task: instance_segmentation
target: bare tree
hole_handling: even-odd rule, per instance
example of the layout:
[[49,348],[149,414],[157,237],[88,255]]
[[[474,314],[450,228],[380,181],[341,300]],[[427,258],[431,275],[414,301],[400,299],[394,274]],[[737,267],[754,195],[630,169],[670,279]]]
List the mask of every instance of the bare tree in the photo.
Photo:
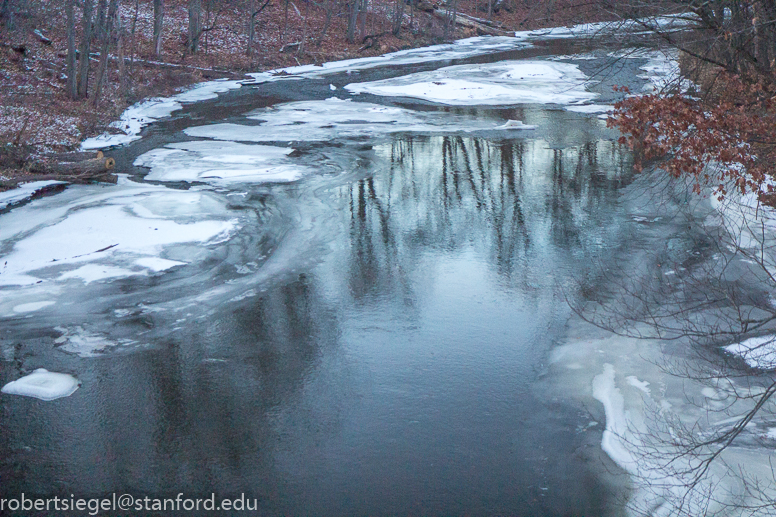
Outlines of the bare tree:
[[153,4],[154,12],[153,51],[153,54],[157,56],[161,54],[162,46],[163,21],[164,19],[164,4],[163,0],[154,0]]
[[360,10],[361,4],[360,0],[350,0],[348,7],[349,7],[348,14],[348,20],[346,40],[350,43],[355,43],[355,36],[357,25],[358,17]]
[[197,52],[199,44],[199,39],[202,33],[201,24],[201,0],[188,0],[188,52],[192,54]]
[[82,38],[79,53],[79,71],[78,94],[79,99],[88,97],[88,79],[90,67],[89,59],[90,55],[92,32],[92,22],[93,0],[84,0],[82,22]]
[[249,10],[250,14],[249,18],[248,35],[248,41],[246,53],[248,57],[252,57],[256,28],[256,19],[261,12],[270,5],[272,0],[264,0],[261,6],[255,9],[255,1],[252,0],[249,4]]
[[77,84],[76,59],[75,28],[75,19],[74,8],[75,0],[66,0],[67,36],[67,45],[68,45],[66,74],[67,72],[67,94],[72,99],[77,99],[78,95]]
[[96,83],[91,100],[92,105],[96,106],[101,94],[107,72],[110,46],[112,38],[114,20],[118,9],[118,0],[110,0],[109,6],[106,19],[102,28],[101,41],[100,58],[96,78]]
[[392,29],[392,34],[396,36],[400,34],[401,29],[404,15],[405,5],[406,4],[405,0],[396,0],[395,4],[393,20]]

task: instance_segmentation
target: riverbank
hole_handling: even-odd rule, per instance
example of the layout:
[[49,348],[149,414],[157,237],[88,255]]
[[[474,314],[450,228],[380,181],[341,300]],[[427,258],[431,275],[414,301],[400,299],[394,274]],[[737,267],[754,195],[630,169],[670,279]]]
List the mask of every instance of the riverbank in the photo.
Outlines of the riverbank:
[[[446,31],[438,15],[445,8],[427,3],[405,7],[403,24],[397,36],[391,33],[394,2],[373,0],[367,15],[360,18],[355,42],[346,41],[347,19],[320,6],[311,6],[308,13],[294,3],[285,11],[282,3],[271,3],[255,18],[258,29],[251,47],[245,15],[238,7],[205,13],[208,31],[204,33],[199,51],[192,55],[184,50],[188,16],[186,1],[165,2],[165,20],[161,50],[157,56],[153,51],[153,2],[137,2],[133,5],[119,5],[118,16],[125,66],[121,76],[116,56],[111,56],[104,88],[98,99],[70,100],[66,93],[66,64],[67,40],[64,6],[52,1],[42,1],[0,25],[0,180],[36,179],[29,171],[30,162],[51,153],[75,150],[85,138],[118,131],[112,124],[126,108],[145,98],[175,95],[197,83],[221,78],[242,79],[246,74],[287,67],[379,55],[477,35],[483,31],[471,26],[459,26],[453,31]],[[515,31],[599,20],[602,14],[595,6],[572,0],[556,3],[551,10],[538,6],[515,5],[508,9],[495,9],[489,14],[483,2],[461,0],[457,5],[462,18],[480,19],[480,25],[510,35]],[[91,85],[95,80],[98,56],[92,58]],[[306,41],[302,48],[296,43]],[[0,185],[0,191],[10,187]]]

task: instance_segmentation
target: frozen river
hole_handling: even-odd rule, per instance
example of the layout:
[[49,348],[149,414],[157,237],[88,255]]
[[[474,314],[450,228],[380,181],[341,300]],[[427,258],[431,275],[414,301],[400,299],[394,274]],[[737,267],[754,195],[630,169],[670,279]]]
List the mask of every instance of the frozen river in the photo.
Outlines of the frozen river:
[[103,497],[114,492],[142,496],[256,497],[262,515],[465,515],[561,516],[620,515],[628,478],[601,449],[605,410],[593,399],[583,400],[549,367],[553,351],[571,342],[569,305],[608,287],[601,275],[633,241],[647,247],[663,238],[621,194],[631,180],[631,157],[601,116],[615,100],[612,85],[628,85],[636,92],[659,82],[669,61],[650,54],[618,55],[586,49],[568,39],[529,43],[482,38],[466,45],[387,61],[298,70],[298,77],[258,74],[254,85],[220,85],[217,94],[156,103],[160,118],[135,141],[113,151],[123,174],[117,186],[73,186],[0,212],[0,386],[43,368],[75,377],[81,385],[71,395],[49,401],[9,394],[0,395],[0,483],[3,495]]

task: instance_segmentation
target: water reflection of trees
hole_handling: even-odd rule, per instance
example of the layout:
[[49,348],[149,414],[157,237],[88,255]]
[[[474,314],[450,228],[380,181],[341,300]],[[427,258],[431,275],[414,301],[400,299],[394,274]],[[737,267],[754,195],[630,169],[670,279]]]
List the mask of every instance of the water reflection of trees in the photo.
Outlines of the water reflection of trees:
[[571,266],[569,259],[578,260],[599,252],[604,240],[602,232],[611,231],[611,210],[623,180],[624,161],[628,159],[615,142],[599,140],[565,148],[552,148],[543,140],[493,140],[462,136],[410,136],[396,139],[375,151],[384,156],[389,165],[385,172],[359,180],[348,186],[352,253],[350,257],[350,287],[356,298],[376,289],[408,289],[407,273],[424,250],[437,249],[458,251],[471,247],[487,255],[490,267],[508,283],[525,287],[539,269],[553,264]]

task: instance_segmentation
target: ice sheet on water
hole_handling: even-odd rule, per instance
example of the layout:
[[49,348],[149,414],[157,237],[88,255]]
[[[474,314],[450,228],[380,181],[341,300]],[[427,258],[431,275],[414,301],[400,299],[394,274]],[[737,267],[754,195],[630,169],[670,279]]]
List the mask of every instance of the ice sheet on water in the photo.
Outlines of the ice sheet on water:
[[489,53],[531,47],[526,40],[531,38],[527,34],[521,37],[501,36],[486,36],[474,37],[456,41],[452,43],[412,49],[403,50],[373,57],[351,59],[324,63],[320,65],[305,65],[257,73],[249,74],[256,82],[264,82],[296,78],[315,78],[337,73],[361,70],[384,66],[393,66],[461,59]]
[[34,182],[24,183],[14,189],[4,192],[0,192],[0,210],[4,209],[8,206],[25,200],[30,198],[37,192],[51,185],[63,184],[63,182],[57,181],[36,181]]
[[751,338],[739,343],[732,344],[725,347],[725,350],[744,359],[750,367],[766,370],[771,370],[776,369],[776,336],[772,335]]
[[39,302],[34,302],[22,304],[17,305],[13,307],[13,312],[18,313],[25,313],[34,312],[55,304],[55,301],[41,301]]
[[125,339],[114,341],[101,334],[90,331],[80,326],[69,327],[71,328],[56,327],[55,329],[63,334],[55,340],[55,342],[59,350],[85,358],[99,356],[111,349],[118,346],[124,346],[137,345],[136,341]]
[[[536,30],[515,32],[513,36],[479,36],[456,41],[452,43],[398,51],[374,57],[361,58],[330,62],[319,65],[306,65],[250,74],[257,83],[263,82],[304,78],[314,78],[342,72],[350,72],[384,66],[393,66],[456,60],[463,59],[485,54],[532,47],[532,41],[586,37],[625,31],[639,32],[644,30],[644,24],[633,21],[606,22]],[[679,16],[665,16],[642,20],[664,31],[679,30],[692,24],[692,20]]]
[[507,61],[487,64],[458,65],[379,81],[348,84],[345,88],[355,94],[366,93],[383,96],[400,97],[411,97],[448,105],[507,105],[528,103],[547,104],[568,104],[593,100],[598,94],[587,91],[585,87],[589,80],[576,64],[548,61]]
[[585,105],[577,105],[567,106],[564,108],[568,111],[590,114],[601,113],[606,113],[612,111],[615,107],[611,105],[591,104],[587,104]]
[[0,217],[0,250],[4,250],[0,276],[0,286],[31,285],[45,279],[67,280],[75,278],[86,282],[123,276],[150,274],[181,263],[176,261],[160,262],[167,250],[178,244],[191,243],[209,244],[225,238],[238,227],[238,221],[225,208],[224,201],[208,192],[194,189],[186,191],[171,190],[164,187],[125,181],[109,190],[85,186],[78,196],[60,196],[50,203],[33,203]]
[[307,167],[293,163],[287,157],[294,149],[273,146],[249,145],[231,142],[196,141],[169,144],[165,147],[147,152],[136,159],[134,165],[151,169],[145,179],[160,181],[199,181],[212,183],[247,182],[286,182],[298,179],[306,172],[310,172]]
[[3,393],[37,398],[45,401],[49,401],[72,395],[78,388],[80,384],[76,378],[68,374],[51,372],[40,367],[30,374],[7,384],[1,390]]
[[263,122],[256,126],[227,123],[194,127],[183,130],[187,135],[231,141],[256,142],[317,141],[328,141],[339,138],[353,138],[403,132],[447,132],[489,130],[497,129],[495,123],[480,118],[448,113],[422,112],[370,103],[332,98],[322,101],[305,101],[282,104],[274,107],[260,109],[249,114],[248,118]]

